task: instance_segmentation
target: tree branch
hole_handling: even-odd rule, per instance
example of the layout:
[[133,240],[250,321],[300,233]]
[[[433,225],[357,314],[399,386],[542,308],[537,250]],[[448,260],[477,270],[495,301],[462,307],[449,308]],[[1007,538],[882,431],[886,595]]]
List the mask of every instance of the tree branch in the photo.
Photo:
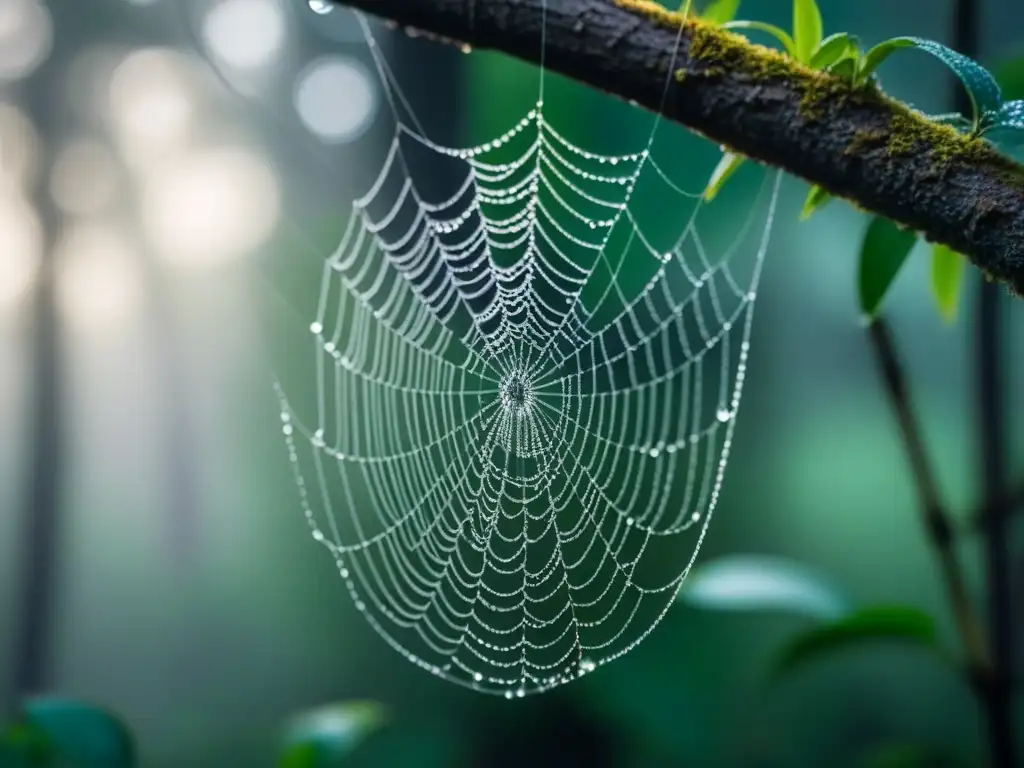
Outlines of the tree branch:
[[965,652],[970,680],[982,702],[987,696],[983,685],[990,677],[992,664],[982,623],[974,608],[965,576],[954,546],[954,532],[949,514],[943,502],[936,477],[927,453],[923,436],[914,411],[902,364],[889,328],[884,318],[880,317],[869,326],[869,333],[883,378],[887,394],[896,416],[918,494],[924,526],[930,542],[938,558],[942,577]]
[[539,62],[543,29],[546,67],[655,111],[738,152],[804,178],[860,206],[920,232],[963,253],[990,277],[1006,282],[1018,296],[1024,294],[1024,168],[982,141],[969,138],[931,121],[869,85],[854,89],[838,78],[808,68],[782,54],[696,20],[689,20],[645,0],[330,0],[360,9],[443,39],[500,51],[531,62]]

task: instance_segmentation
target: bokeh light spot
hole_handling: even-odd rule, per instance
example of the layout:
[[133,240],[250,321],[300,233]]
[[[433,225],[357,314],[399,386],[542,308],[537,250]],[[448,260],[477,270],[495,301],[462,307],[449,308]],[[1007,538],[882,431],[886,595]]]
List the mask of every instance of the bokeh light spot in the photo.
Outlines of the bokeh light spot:
[[302,121],[311,132],[326,142],[339,143],[350,141],[361,135],[370,125],[377,109],[378,99],[373,83],[365,67],[356,59],[332,57],[315,62],[299,77],[295,91],[295,107]]
[[80,224],[69,231],[58,246],[59,276],[57,286],[61,310],[71,325],[77,329],[89,331],[108,331],[129,322],[137,312],[142,300],[143,283],[136,250],[131,245],[124,234],[112,226],[100,224]]
[[191,154],[150,179],[143,198],[143,219],[146,232],[162,257],[170,263],[188,267],[217,265],[246,255],[265,241],[273,231],[279,214],[279,196],[276,178],[266,162],[239,147]]
[[0,252],[0,310],[12,308],[18,304],[37,276],[42,255],[43,237],[41,225],[35,211],[20,195],[0,191],[0,241],[4,245]]
[[153,165],[162,159],[166,160],[171,151],[181,146],[188,135],[193,111],[189,89],[187,66],[179,54],[169,50],[153,48],[136,51],[128,56],[117,66],[112,75],[109,89],[110,113],[118,141],[129,160],[136,164]]
[[273,0],[224,0],[212,8],[204,19],[204,36],[212,53],[229,65],[244,69],[260,67],[270,62],[282,48],[285,34],[284,18],[278,3]]
[[0,80],[18,80],[29,76],[49,56],[53,37],[52,20],[48,9],[38,0],[1,0],[0,5]]
[[6,103],[0,103],[0,186],[24,189],[31,187],[36,177],[39,161],[39,138],[35,128],[28,116],[17,106]]

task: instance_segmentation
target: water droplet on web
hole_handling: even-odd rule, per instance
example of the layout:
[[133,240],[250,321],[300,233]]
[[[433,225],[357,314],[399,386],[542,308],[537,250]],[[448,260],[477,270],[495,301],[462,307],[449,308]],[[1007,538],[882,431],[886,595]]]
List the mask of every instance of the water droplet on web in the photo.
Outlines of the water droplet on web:
[[728,422],[732,418],[732,414],[729,410],[725,409],[719,409],[716,415],[718,421],[723,423]]
[[313,322],[310,326],[310,331],[314,334],[320,334],[323,330],[323,325],[319,322]]
[[509,700],[513,698],[513,693],[510,689],[505,692],[505,698]]
[[580,674],[585,674],[593,671],[596,669],[596,665],[594,661],[588,658],[585,658],[580,661],[579,666]]
[[478,672],[474,673],[473,677],[476,682],[481,682],[483,678],[483,677],[482,673]]

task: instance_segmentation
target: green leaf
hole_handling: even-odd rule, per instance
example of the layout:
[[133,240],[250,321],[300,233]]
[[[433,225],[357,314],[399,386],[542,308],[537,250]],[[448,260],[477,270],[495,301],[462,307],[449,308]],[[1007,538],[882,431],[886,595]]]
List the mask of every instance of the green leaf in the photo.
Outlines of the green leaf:
[[287,746],[279,762],[279,768],[317,768],[326,763],[326,758],[322,760],[318,746],[314,743],[307,742]]
[[812,68],[824,70],[834,65],[843,59],[856,56],[859,50],[856,38],[848,33],[836,33],[823,40],[821,44],[811,58],[809,63]]
[[48,768],[53,765],[55,757],[53,746],[45,734],[28,722],[18,722],[11,726],[4,732],[0,734],[0,766],[7,768]]
[[990,72],[972,59],[934,41],[913,37],[902,37],[888,41],[880,46],[897,46],[888,51],[882,59],[898,47],[914,47],[937,58],[956,74],[966,88],[973,106],[973,123],[976,130],[985,128],[989,119],[997,113],[1002,103],[1002,96],[998,83]]
[[782,648],[777,656],[773,669],[775,676],[787,673],[811,661],[873,641],[881,641],[905,643],[932,651],[938,651],[934,622],[930,616],[915,608],[899,606],[874,606],[859,610],[835,621],[814,627],[798,635]]
[[889,744],[869,750],[860,764],[864,768],[956,768],[960,766],[966,767],[971,764],[964,761],[961,757],[951,754],[948,747],[940,748],[910,744]]
[[826,205],[834,199],[832,195],[821,187],[814,184],[810,190],[804,204],[800,217],[801,220],[807,220],[818,210]]
[[1005,102],[992,120],[989,129],[988,137],[994,142],[1006,145],[1018,145],[1024,142],[1024,99]]
[[1015,100],[1004,103],[994,117],[994,127],[999,128],[1008,128],[1016,130],[1024,131],[1024,100]]
[[826,70],[852,84],[856,82],[858,59],[852,56],[844,58],[827,68]]
[[322,707],[299,715],[292,720],[286,730],[280,768],[318,768],[334,764],[348,755],[372,732],[381,727],[386,721],[386,712],[380,704],[370,701],[352,701]]
[[858,80],[863,82],[873,75],[877,69],[891,54],[897,50],[915,45],[914,38],[900,37],[885,41],[871,48],[865,55],[858,74]]
[[741,0],[711,0],[701,15],[704,20],[712,23],[721,25],[731,21],[735,18],[739,8]]
[[944,245],[937,244],[932,247],[932,290],[938,304],[940,312],[947,321],[952,322],[956,317],[963,278],[965,261],[962,255]]
[[763,22],[742,20],[725,23],[722,28],[732,31],[738,30],[742,31],[749,30],[754,30],[764,32],[776,38],[783,46],[787,53],[795,58],[797,57],[796,46],[792,37],[782,29],[777,26]]
[[859,266],[859,294],[861,311],[870,319],[876,315],[884,298],[916,242],[916,233],[902,229],[890,220],[877,216],[870,222],[861,250]]
[[1003,62],[994,68],[993,73],[1000,87],[1004,100],[1015,100],[1024,99],[1024,57],[1018,57]]
[[820,619],[836,619],[849,611],[848,599],[816,572],[797,563],[781,558],[753,555],[734,555],[717,559],[694,569],[684,582],[677,598],[682,602],[692,606],[718,610],[769,611],[799,614]]
[[136,752],[133,738],[127,725],[118,717],[105,709],[86,703],[60,698],[40,697],[29,700],[23,707],[24,719],[30,726],[46,736],[57,755],[72,762],[79,768],[129,768],[136,764]]
[[714,170],[706,188],[704,192],[704,199],[709,202],[714,200],[723,186],[729,179],[739,168],[745,160],[744,156],[728,152],[724,152],[722,157]]
[[795,45],[796,57],[800,62],[809,63],[822,42],[823,34],[823,22],[816,0],[794,0],[793,11],[793,34]]

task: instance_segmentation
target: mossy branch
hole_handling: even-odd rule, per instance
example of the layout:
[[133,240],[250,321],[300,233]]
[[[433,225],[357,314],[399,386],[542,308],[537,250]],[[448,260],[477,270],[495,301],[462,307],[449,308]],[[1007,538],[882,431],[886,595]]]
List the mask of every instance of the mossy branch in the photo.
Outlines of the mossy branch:
[[645,0],[465,0],[332,0],[390,19],[402,26],[478,48],[494,49],[528,61],[539,62],[543,28],[547,68],[655,111],[661,106],[667,77],[670,83],[661,114],[733,150],[811,181],[864,209],[886,217],[966,255],[986,276],[1006,282],[1018,296],[1024,294],[1024,168],[983,140],[970,138],[932,121],[870,85],[854,88],[835,76],[810,69],[787,56],[700,21],[686,18]]

